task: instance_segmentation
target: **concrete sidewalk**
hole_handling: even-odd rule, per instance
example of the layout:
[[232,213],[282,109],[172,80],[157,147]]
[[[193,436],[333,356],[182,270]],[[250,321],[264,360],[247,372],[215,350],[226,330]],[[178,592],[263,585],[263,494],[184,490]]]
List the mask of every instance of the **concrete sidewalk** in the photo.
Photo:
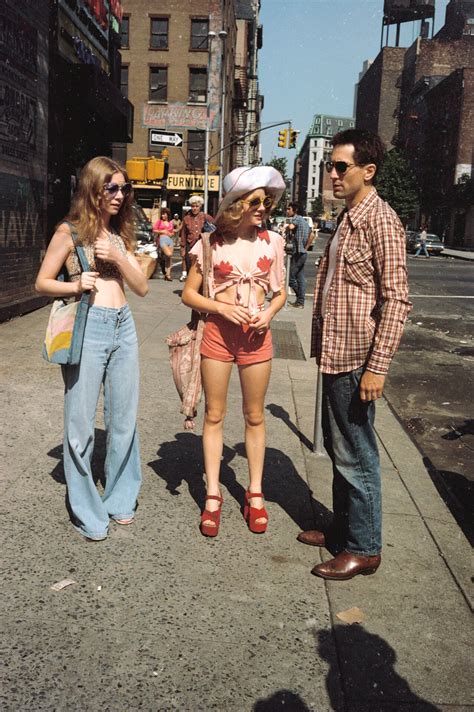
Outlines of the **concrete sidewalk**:
[[448,257],[472,261],[474,260],[474,251],[466,250],[452,249],[446,246],[440,254],[445,257]]
[[[2,671],[0,698],[1,710],[101,710],[216,710],[270,712],[282,708],[293,711],[466,710],[474,708],[468,646],[472,637],[470,606],[470,547],[432,484],[419,453],[385,403],[379,404],[377,420],[383,467],[385,529],[383,562],[378,574],[335,585],[309,575],[311,567],[328,553],[295,542],[298,531],[324,519],[330,506],[330,469],[328,459],[311,453],[316,376],[314,362],[275,359],[267,403],[268,444],[264,485],[270,518],[269,533],[259,537],[247,531],[240,512],[247,480],[238,376],[232,376],[222,473],[224,504],[220,534],[216,540],[204,539],[197,530],[204,492],[200,434],[202,405],[196,434],[183,431],[179,405],[170,374],[165,336],[185,322],[189,311],[179,303],[180,284],[153,280],[147,299],[130,298],[139,331],[142,383],[140,430],[144,481],[135,525],[126,529],[113,526],[106,542],[86,543],[72,529],[64,506],[65,488],[61,462],[62,388],[60,370],[43,362],[40,354],[48,307],[0,326],[1,388],[4,398],[2,496],[3,551]],[[309,345],[310,304],[304,310],[284,309],[276,320],[294,323],[307,358]],[[342,624],[336,614],[354,606],[363,609],[362,625]],[[97,466],[103,458],[103,424],[97,421]],[[57,593],[50,585],[69,576],[77,582]]]

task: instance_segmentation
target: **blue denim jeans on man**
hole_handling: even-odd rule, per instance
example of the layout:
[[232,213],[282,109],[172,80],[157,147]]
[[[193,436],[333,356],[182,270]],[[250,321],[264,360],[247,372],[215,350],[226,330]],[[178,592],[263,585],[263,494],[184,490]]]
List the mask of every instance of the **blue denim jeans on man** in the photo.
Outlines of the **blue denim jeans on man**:
[[353,554],[367,556],[378,555],[381,550],[381,485],[379,455],[374,428],[375,402],[364,403],[359,398],[359,387],[364,367],[349,372],[336,374],[323,374],[322,424],[325,446],[333,465],[333,508],[334,518],[330,529],[332,538],[347,551]]
[[[80,364],[76,366],[63,366],[65,388],[64,429],[64,467],[70,507],[78,530],[85,536],[93,538],[105,537],[111,519],[123,519],[133,517],[141,481],[141,467],[136,423],[139,393],[138,342],[133,318],[129,306],[118,309],[93,306],[89,309]],[[105,485],[103,495],[99,494],[91,468],[97,406],[102,384],[104,392],[104,421],[106,434]]]
[[307,257],[307,252],[296,253],[291,257],[290,267],[289,286],[295,291],[296,297],[296,304],[304,305],[305,301],[306,283],[304,271],[305,264]]

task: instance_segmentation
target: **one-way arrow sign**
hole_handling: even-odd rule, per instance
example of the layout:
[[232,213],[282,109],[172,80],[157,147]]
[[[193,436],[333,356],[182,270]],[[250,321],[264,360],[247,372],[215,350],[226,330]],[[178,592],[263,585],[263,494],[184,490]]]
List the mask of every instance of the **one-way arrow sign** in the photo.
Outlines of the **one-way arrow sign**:
[[149,134],[149,142],[150,146],[169,146],[169,145],[177,147],[182,145],[183,141],[183,134],[172,132],[150,129]]

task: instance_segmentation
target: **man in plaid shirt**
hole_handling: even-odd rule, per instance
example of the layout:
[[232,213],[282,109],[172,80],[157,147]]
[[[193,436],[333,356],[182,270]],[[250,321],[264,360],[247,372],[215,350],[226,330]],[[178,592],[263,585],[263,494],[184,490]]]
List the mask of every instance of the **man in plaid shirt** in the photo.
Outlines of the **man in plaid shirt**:
[[300,533],[297,539],[306,544],[328,547],[337,554],[331,561],[314,566],[312,573],[325,579],[347,580],[357,575],[375,573],[381,562],[381,498],[380,465],[374,428],[375,400],[381,397],[388,368],[400,342],[405,320],[411,308],[408,296],[404,229],[392,208],[378,196],[373,184],[383,160],[384,148],[378,135],[365,131],[349,129],[334,136],[332,158],[326,165],[332,181],[334,197],[345,200],[346,208],[339,217],[337,229],[330,239],[319,267],[315,289],[311,355],[315,357],[322,375],[322,421],[325,446],[333,465],[333,521],[327,532],[312,530]]

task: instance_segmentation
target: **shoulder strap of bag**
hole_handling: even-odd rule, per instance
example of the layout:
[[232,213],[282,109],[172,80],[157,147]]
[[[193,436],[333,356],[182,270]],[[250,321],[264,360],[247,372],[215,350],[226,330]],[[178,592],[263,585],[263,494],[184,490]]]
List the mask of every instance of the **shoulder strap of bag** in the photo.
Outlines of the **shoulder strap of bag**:
[[201,236],[203,247],[203,296],[207,298],[209,295],[209,283],[208,281],[209,277],[209,273],[211,269],[211,258],[210,233],[201,233]]
[[70,227],[71,235],[77,253],[81,268],[83,272],[87,272],[91,271],[91,269],[84,250],[82,246],[78,242],[78,233],[75,227],[71,222],[65,221],[68,226]]

